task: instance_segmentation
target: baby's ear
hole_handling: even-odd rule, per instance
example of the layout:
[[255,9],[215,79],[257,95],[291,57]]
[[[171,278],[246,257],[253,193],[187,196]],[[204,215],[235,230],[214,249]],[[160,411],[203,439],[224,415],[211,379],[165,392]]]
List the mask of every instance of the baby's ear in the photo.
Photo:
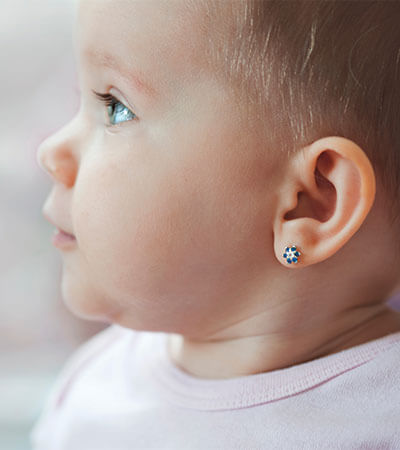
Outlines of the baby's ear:
[[[374,170],[365,152],[351,140],[341,137],[332,136],[322,138],[300,150],[290,159],[278,194],[277,211],[274,226],[274,247],[276,256],[281,263],[289,267],[299,267],[316,263],[325,260],[339,250],[358,230],[372,207],[375,197],[376,183]],[[285,248],[293,244],[301,254],[295,263],[288,264]]]

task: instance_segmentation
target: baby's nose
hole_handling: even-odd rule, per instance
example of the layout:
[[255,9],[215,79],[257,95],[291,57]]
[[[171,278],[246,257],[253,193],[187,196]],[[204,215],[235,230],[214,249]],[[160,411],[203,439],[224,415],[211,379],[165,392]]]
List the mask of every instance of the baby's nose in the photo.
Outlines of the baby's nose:
[[48,155],[49,150],[48,149],[48,143],[47,145],[48,138],[47,138],[40,144],[37,150],[36,157],[37,162],[40,168],[45,171],[48,172],[52,173],[55,169],[54,165],[50,160],[49,156]]
[[69,187],[73,184],[77,165],[73,153],[69,147],[67,142],[57,134],[52,135],[43,141],[38,148],[36,156],[38,165],[54,179],[54,181],[62,183]]

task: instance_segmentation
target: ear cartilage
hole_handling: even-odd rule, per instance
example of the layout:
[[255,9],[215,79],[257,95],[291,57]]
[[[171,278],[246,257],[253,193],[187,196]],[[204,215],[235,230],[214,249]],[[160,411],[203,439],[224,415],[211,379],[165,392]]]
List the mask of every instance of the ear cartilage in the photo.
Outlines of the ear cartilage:
[[285,252],[283,255],[284,259],[285,257],[288,264],[299,262],[298,261],[298,256],[302,255],[301,254],[297,249],[296,245],[290,245],[285,248]]

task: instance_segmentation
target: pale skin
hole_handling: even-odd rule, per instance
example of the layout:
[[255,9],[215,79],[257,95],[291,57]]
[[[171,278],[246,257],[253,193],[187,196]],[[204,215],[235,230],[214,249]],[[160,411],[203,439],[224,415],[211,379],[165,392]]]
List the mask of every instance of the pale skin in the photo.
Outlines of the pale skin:
[[[76,238],[76,247],[61,252],[63,259],[62,293],[67,307],[79,317],[119,324],[137,330],[169,332],[168,351],[172,362],[191,375],[203,378],[229,378],[286,368],[400,331],[400,314],[387,308],[384,302],[398,287],[399,277],[391,248],[396,236],[388,225],[382,201],[384,195],[365,152],[356,143],[343,137],[326,136],[303,148],[284,165],[278,152],[264,151],[262,133],[252,132],[263,123],[254,123],[253,131],[239,125],[244,122],[229,86],[221,81],[203,60],[206,35],[196,31],[200,13],[183,8],[184,0],[171,2],[153,1],[79,0],[76,33],[77,62],[82,97],[80,110],[69,123],[42,143],[38,151],[38,162],[53,176],[54,186],[44,208],[62,218]],[[138,118],[112,126],[105,107],[91,91],[110,92]],[[94,51],[111,54],[125,66],[125,77],[111,60],[112,69],[91,64]],[[287,244],[296,244],[302,253],[297,264],[288,265],[282,254]],[[143,82],[136,82],[132,75],[139,74]]]

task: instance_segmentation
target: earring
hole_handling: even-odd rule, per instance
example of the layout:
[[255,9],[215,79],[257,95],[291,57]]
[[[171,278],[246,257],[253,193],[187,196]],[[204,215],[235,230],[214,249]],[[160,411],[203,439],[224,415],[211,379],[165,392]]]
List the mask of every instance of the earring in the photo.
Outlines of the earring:
[[283,255],[284,259],[285,257],[288,264],[299,262],[298,261],[298,256],[302,255],[301,254],[297,249],[297,247],[293,244],[285,248],[285,252]]

